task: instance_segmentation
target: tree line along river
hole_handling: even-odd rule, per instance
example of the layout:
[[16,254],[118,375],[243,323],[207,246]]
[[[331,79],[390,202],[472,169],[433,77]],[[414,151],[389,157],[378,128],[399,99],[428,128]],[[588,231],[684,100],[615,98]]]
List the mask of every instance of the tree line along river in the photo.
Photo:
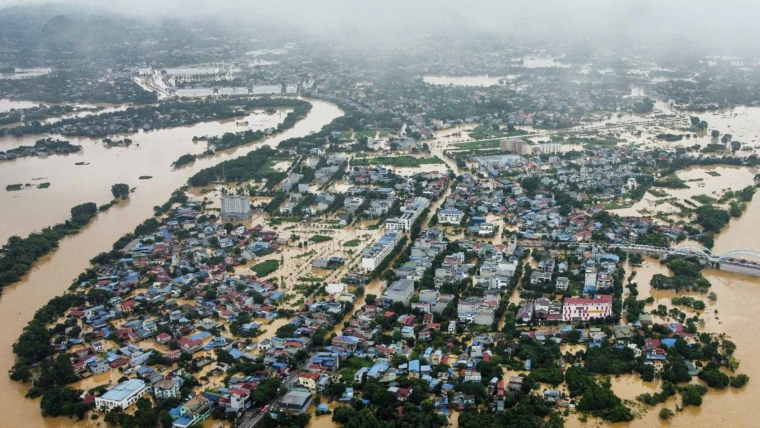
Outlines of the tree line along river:
[[[87,139],[70,139],[72,143],[84,145],[81,154],[43,158],[25,158],[0,165],[0,184],[36,182],[32,178],[45,178],[52,186],[47,189],[32,189],[15,192],[0,191],[0,204],[3,220],[0,225],[0,243],[13,235],[25,236],[30,232],[68,219],[70,207],[90,201],[102,204],[111,200],[110,188],[113,183],[123,182],[138,188],[128,200],[101,214],[78,234],[62,239],[58,250],[40,260],[37,265],[21,282],[4,288],[0,301],[0,325],[4,326],[0,339],[0,372],[7,373],[13,364],[12,345],[34,313],[54,296],[64,292],[76,276],[88,267],[90,259],[101,252],[110,250],[113,242],[153,215],[153,207],[164,203],[173,191],[185,184],[189,177],[200,170],[226,160],[242,156],[260,145],[276,146],[280,141],[316,132],[343,113],[336,105],[318,100],[308,100],[314,105],[308,115],[289,130],[256,143],[221,152],[179,169],[171,169],[171,163],[184,153],[198,153],[205,150],[205,142],[192,143],[192,137],[198,135],[212,135],[245,130],[230,122],[208,122],[191,126],[130,135],[135,144],[129,148],[107,148],[99,141]],[[53,427],[90,426],[90,421],[75,422],[64,418],[42,419],[37,401],[25,398],[26,386],[12,381],[3,374],[0,384],[4,392],[0,396],[0,426]],[[275,127],[285,117],[285,113],[272,115],[251,115],[246,119],[254,130]],[[24,138],[5,138],[0,140],[0,149],[33,143],[35,136]],[[151,175],[151,180],[137,180],[142,175]],[[77,166],[77,161],[90,164]]]

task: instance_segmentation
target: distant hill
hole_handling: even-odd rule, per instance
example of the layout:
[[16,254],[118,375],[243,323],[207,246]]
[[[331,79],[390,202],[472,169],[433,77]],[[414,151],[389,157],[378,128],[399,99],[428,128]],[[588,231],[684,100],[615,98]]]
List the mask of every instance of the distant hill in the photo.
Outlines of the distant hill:
[[63,49],[69,51],[86,51],[115,43],[123,42],[130,35],[126,27],[112,19],[106,18],[72,18],[66,15],[57,15],[46,22],[39,31],[38,38],[38,48]]

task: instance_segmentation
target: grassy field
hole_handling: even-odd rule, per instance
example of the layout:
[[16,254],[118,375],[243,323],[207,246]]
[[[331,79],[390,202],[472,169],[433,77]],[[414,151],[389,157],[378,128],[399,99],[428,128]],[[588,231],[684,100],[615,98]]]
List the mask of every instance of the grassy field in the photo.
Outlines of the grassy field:
[[344,243],[343,246],[346,247],[357,247],[360,245],[360,241],[355,239],[356,240],[351,240]]
[[613,202],[611,203],[603,204],[603,208],[606,210],[611,210],[631,207],[631,205],[629,204],[621,204]]
[[647,190],[647,191],[656,197],[660,197],[659,198],[670,196],[669,195],[667,192],[660,190],[651,188]]
[[260,278],[265,277],[275,271],[279,268],[279,261],[275,260],[269,260],[262,262],[252,266],[250,269]]
[[372,360],[360,358],[360,357],[353,356],[345,360],[345,362],[341,362],[341,368],[340,373],[343,379],[353,380],[355,373],[359,370],[364,367],[371,367],[373,364]]
[[298,281],[303,282],[315,283],[316,282],[322,282],[326,279],[325,278],[317,277],[300,277],[299,276]]
[[456,143],[455,146],[459,149],[465,149],[469,150],[480,149],[491,149],[500,147],[500,140],[492,140],[490,141],[477,141],[460,143]]
[[711,204],[717,202],[717,199],[716,199],[705,194],[700,194],[692,197],[691,199],[700,203],[704,205]]
[[329,241],[333,239],[332,237],[321,235],[315,235],[309,239],[311,241],[315,243],[317,243]]
[[401,167],[415,167],[428,164],[445,164],[442,160],[436,156],[429,158],[419,158],[406,155],[401,156],[383,156],[371,158],[356,158],[352,161],[352,165],[360,166],[363,165],[381,165]]
[[491,126],[481,125],[473,129],[469,134],[470,137],[479,140],[493,138],[502,138],[515,136],[519,136],[528,134],[528,132],[523,130],[518,130],[516,129],[512,131],[502,130],[494,130]]

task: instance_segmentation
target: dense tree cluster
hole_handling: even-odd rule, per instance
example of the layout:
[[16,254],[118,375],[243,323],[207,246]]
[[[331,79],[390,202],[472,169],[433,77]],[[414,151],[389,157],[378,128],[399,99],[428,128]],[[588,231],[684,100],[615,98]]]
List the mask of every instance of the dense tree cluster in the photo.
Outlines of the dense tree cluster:
[[578,366],[572,366],[566,372],[566,380],[571,397],[573,396],[582,395],[577,407],[579,411],[588,412],[611,422],[616,422],[631,421],[634,417],[630,409],[622,403],[622,400],[613,393],[608,382],[600,384],[588,369]]
[[709,205],[704,205],[696,208],[696,223],[700,225],[705,232],[719,233],[722,228],[730,221],[730,215],[728,211]]
[[129,197],[130,189],[128,185],[124,183],[118,183],[111,186],[111,192],[115,199],[126,199]]
[[424,393],[425,382],[419,382],[413,385],[413,391],[407,402],[401,403],[396,399],[396,395],[388,390],[386,386],[373,380],[364,385],[362,397],[370,401],[366,407],[361,400],[353,400],[349,406],[340,406],[333,411],[332,420],[346,428],[395,428],[410,427],[427,428],[446,427],[446,417],[435,413],[435,408],[431,400],[427,399]]
[[679,257],[668,259],[667,265],[673,272],[673,276],[669,277],[662,274],[654,274],[650,281],[651,288],[660,289],[672,289],[677,291],[686,290],[703,291],[707,289],[711,286],[710,282],[702,275],[700,266],[698,260],[694,259],[686,259]]
[[280,152],[267,146],[264,146],[250,152],[246,155],[238,158],[222,162],[212,167],[206,168],[193,175],[189,180],[189,184],[194,187],[200,187],[208,185],[217,180],[223,180],[226,182],[239,182],[253,180],[259,181],[264,180],[267,188],[271,188],[282,181],[288,174],[284,172],[279,172],[271,168],[270,162],[281,156]]
[[25,238],[11,236],[2,248],[0,259],[0,288],[17,282],[31,269],[35,262],[55,249],[62,238],[68,235],[77,233],[81,227],[87,224],[97,213],[97,206],[93,203],[85,203],[76,206],[71,209],[72,218],[62,223],[44,229],[40,232],[34,232]]

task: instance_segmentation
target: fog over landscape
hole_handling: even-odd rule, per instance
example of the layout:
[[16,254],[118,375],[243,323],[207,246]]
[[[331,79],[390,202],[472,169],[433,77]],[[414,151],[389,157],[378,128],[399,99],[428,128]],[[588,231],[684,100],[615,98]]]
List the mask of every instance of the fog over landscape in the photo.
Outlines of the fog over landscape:
[[753,328],[760,299],[760,196],[760,8],[759,2],[660,1],[148,0],[0,0],[0,349],[0,427],[61,428],[592,428],[672,428],[755,427],[760,419],[760,344]]
[[366,36],[367,41],[394,43],[403,46],[405,38],[414,33],[481,32],[524,37],[540,37],[548,43],[582,42],[609,47],[642,43],[649,47],[663,47],[723,51],[727,54],[749,54],[757,50],[760,38],[760,30],[755,24],[760,18],[760,6],[752,0],[741,0],[726,4],[708,1],[667,1],[643,0],[614,2],[606,1],[477,1],[464,3],[453,0],[431,1],[375,0],[363,2],[347,0],[333,0],[322,2],[297,1],[171,0],[151,1],[147,0],[111,1],[106,8],[101,1],[1,0],[0,7],[43,5],[58,5],[64,10],[102,14],[118,13],[151,21],[185,19],[202,23],[211,19],[231,31],[239,30],[236,25],[272,27],[307,32],[320,38],[339,39],[346,35]]

